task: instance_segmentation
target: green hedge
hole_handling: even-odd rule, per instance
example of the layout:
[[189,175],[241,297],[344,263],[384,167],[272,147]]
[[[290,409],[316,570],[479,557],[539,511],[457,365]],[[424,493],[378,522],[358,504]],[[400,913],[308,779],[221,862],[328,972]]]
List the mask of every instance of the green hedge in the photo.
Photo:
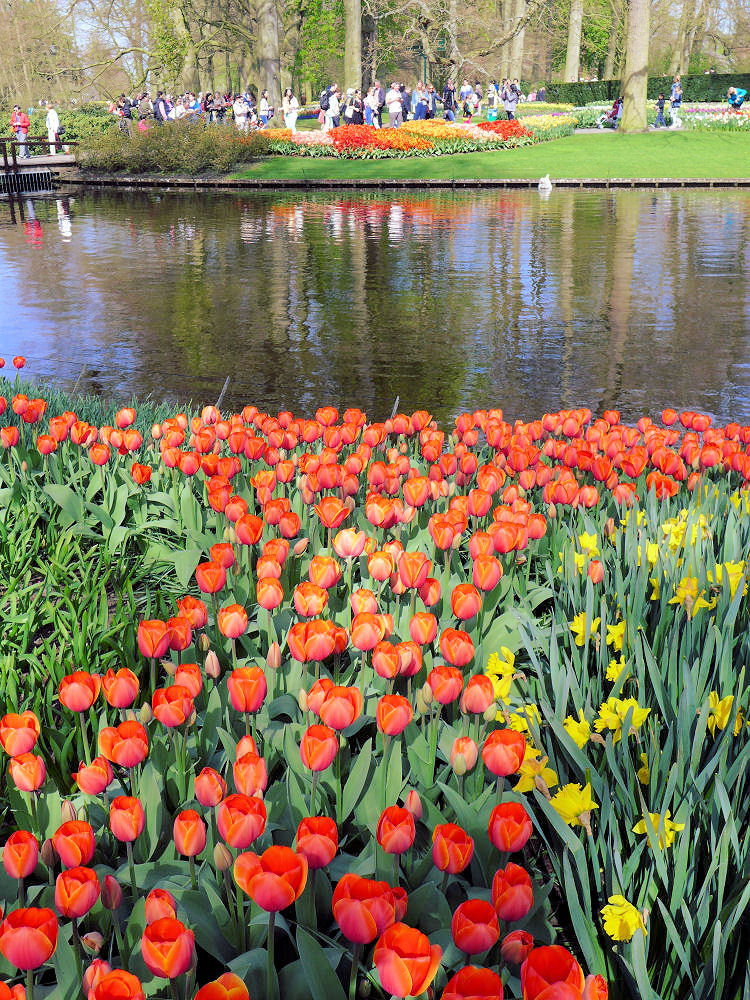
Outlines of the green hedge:
[[[682,75],[683,102],[710,101],[726,101],[729,86],[736,86],[750,91],[750,73],[738,73],[734,74],[704,74]],[[564,102],[583,105],[594,102],[612,102],[621,92],[622,84],[620,79],[580,83],[551,83],[545,86],[547,101]],[[656,99],[660,92],[668,96],[672,82],[672,77],[668,76],[649,77],[648,84],[648,99]]]

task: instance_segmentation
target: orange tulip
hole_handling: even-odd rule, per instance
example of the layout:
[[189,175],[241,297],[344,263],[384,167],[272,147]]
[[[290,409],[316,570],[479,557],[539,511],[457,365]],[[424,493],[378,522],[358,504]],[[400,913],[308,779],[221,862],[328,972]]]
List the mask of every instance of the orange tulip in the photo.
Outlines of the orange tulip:
[[525,960],[533,947],[533,936],[524,930],[515,930],[506,935],[501,944],[501,953],[503,960],[511,964],[521,965]]
[[357,687],[338,687],[334,686],[327,693],[321,705],[318,713],[323,723],[333,729],[339,731],[347,728],[361,715],[363,706],[363,695]]
[[259,856],[251,852],[246,852],[238,856],[234,865],[234,875],[236,883],[253,899],[255,903],[267,912],[278,912],[297,900],[304,890],[307,881],[308,865],[306,858],[287,847],[279,846],[271,846]]
[[454,740],[450,755],[450,760],[451,766],[454,766],[459,755],[463,758],[463,762],[467,772],[472,770],[476,764],[478,757],[478,747],[474,740],[468,737],[459,737]]
[[452,823],[436,825],[432,838],[433,843],[432,852],[433,863],[441,871],[457,874],[463,871],[470,863],[474,852],[474,839],[460,827]]
[[590,974],[586,977],[582,996],[582,1000],[608,1000],[609,993],[606,979],[601,975]]
[[52,910],[47,908],[20,908],[10,912],[0,925],[0,951],[10,964],[21,970],[35,969],[47,962],[57,948],[58,926],[57,918]]
[[503,985],[499,975],[490,969],[467,965],[450,978],[441,996],[441,1000],[503,1000]]
[[352,645],[364,652],[371,650],[385,638],[385,623],[381,615],[364,612],[353,617],[350,628]]
[[44,783],[46,779],[46,767],[43,759],[31,753],[24,753],[13,757],[9,764],[9,773],[15,785],[20,791],[31,792],[37,791]]
[[402,923],[394,923],[382,934],[375,947],[373,958],[384,990],[398,997],[417,996],[426,991],[436,975],[442,955],[442,949],[436,945],[430,946],[429,939],[421,932]]
[[325,496],[319,503],[314,505],[314,509],[324,527],[330,530],[334,530],[340,526],[350,515],[349,509],[339,498],[332,496]]
[[139,680],[135,673],[127,668],[121,668],[116,672],[110,668],[102,678],[101,684],[107,703],[112,707],[121,709],[130,707],[137,697],[139,690]]
[[16,879],[26,878],[33,873],[37,865],[39,854],[39,845],[35,836],[28,831],[18,830],[11,834],[4,847],[2,859],[4,868],[10,877]]
[[195,778],[195,797],[204,808],[212,808],[218,805],[227,794],[227,785],[222,776],[213,768],[205,767]]
[[177,911],[177,904],[173,895],[167,890],[157,888],[149,892],[145,900],[145,916],[147,924],[151,924],[160,919],[169,918],[175,918]]
[[401,553],[398,563],[398,572],[400,580],[406,588],[417,589],[426,581],[431,569],[432,563],[423,552],[405,552]]
[[186,689],[193,700],[200,694],[203,687],[203,676],[198,665],[194,663],[183,663],[178,666],[174,675],[174,683]]
[[91,964],[86,970],[83,976],[82,983],[82,990],[85,997],[87,998],[91,996],[98,985],[105,976],[112,972],[111,966],[106,961],[97,958],[93,960]]
[[53,845],[64,866],[70,868],[88,865],[93,857],[95,846],[95,840],[92,827],[86,821],[72,820],[62,824],[52,836]]
[[295,587],[293,598],[296,612],[303,617],[312,617],[320,615],[328,603],[328,592],[322,587],[308,581],[303,581]]
[[0,443],[3,448],[7,449],[17,446],[20,436],[19,428],[15,426],[0,427]]
[[303,764],[313,772],[319,772],[327,769],[333,761],[339,749],[339,743],[335,732],[327,726],[321,725],[311,725],[303,735],[300,744],[300,753]]
[[205,593],[216,593],[222,589],[226,582],[226,569],[219,563],[208,561],[198,565],[195,571],[196,581],[200,590]]
[[367,534],[363,531],[358,531],[352,527],[347,529],[343,529],[337,533],[333,540],[333,549],[340,558],[353,559],[361,555],[364,551],[367,540]]
[[372,655],[372,659],[373,667],[378,676],[388,679],[394,679],[399,673],[401,658],[397,646],[387,641],[381,641],[373,648]]
[[143,762],[148,754],[148,738],[146,730],[141,724],[134,721],[126,721],[115,727],[108,727],[100,731],[98,741],[99,749],[105,758],[109,761],[120,766],[131,768]]
[[411,703],[404,697],[400,695],[384,695],[378,702],[376,713],[377,726],[380,731],[390,736],[396,736],[403,732],[412,720],[413,716],[413,709]]
[[218,613],[218,623],[221,633],[225,636],[231,639],[235,639],[242,635],[247,630],[248,622],[248,615],[244,608],[240,605],[236,603],[220,609]]
[[221,975],[218,979],[208,983],[200,989],[196,995],[194,1000],[249,1000],[249,992],[243,980],[236,974],[228,972]]
[[169,634],[165,622],[158,620],[146,620],[139,623],[137,638],[139,649],[143,656],[149,658],[160,658],[166,653],[169,647]]
[[248,752],[238,756],[233,766],[233,774],[235,786],[238,792],[250,796],[262,794],[266,789],[268,781],[267,767],[264,759],[255,752]]
[[153,692],[152,703],[152,708],[154,715],[161,723],[170,728],[179,726],[186,722],[192,713],[194,706],[189,690],[181,685],[173,684],[166,688],[157,689]]
[[207,622],[207,609],[205,603],[201,600],[188,595],[183,598],[177,600],[178,615],[187,619],[190,623],[193,629],[199,629],[204,627]]
[[331,557],[326,556],[316,555],[311,561],[308,572],[310,582],[326,590],[330,589],[338,583],[342,575],[342,571],[338,562]]
[[276,577],[269,576],[258,579],[256,589],[256,599],[259,605],[268,611],[272,611],[280,605],[284,598],[284,593],[283,588]]
[[463,631],[447,627],[441,634],[440,645],[441,654],[446,661],[456,667],[466,666],[474,657],[474,645],[469,635]]
[[531,909],[533,905],[533,891],[531,878],[524,868],[511,862],[506,865],[505,869],[499,869],[494,876],[492,884],[492,903],[500,919],[510,922],[522,919]]
[[173,836],[177,853],[187,857],[194,857],[202,852],[206,844],[206,825],[198,813],[194,809],[182,810],[175,819],[173,826]]
[[117,796],[110,804],[109,820],[110,828],[117,839],[122,842],[133,842],[143,830],[145,825],[145,814],[140,799],[126,796]]
[[558,985],[572,987],[571,998],[577,990],[579,996],[585,984],[584,972],[573,956],[563,946],[554,945],[535,948],[531,951],[521,967],[521,983],[523,1000],[534,1000],[538,997],[547,996],[560,996],[561,1000],[567,1000],[566,994],[561,990],[558,994],[548,991],[549,987]]
[[219,804],[217,812],[217,824],[220,835],[231,847],[242,849],[250,846],[265,830],[267,816],[266,807],[260,798],[247,796],[239,793],[227,797]]
[[59,687],[59,698],[61,703],[71,711],[80,712],[88,710],[97,698],[101,687],[101,679],[99,675],[81,671],[77,671],[62,678]]
[[264,524],[263,520],[255,514],[245,513],[235,523],[235,530],[237,537],[237,543],[244,545],[253,545],[259,542],[263,532]]
[[114,776],[110,763],[105,757],[99,756],[94,759],[90,765],[79,764],[79,771],[71,775],[83,793],[90,795],[100,795],[112,781]]
[[304,818],[298,825],[296,841],[296,847],[297,853],[303,856],[307,861],[309,869],[313,870],[325,867],[332,861],[338,849],[338,829],[333,819],[323,816]]
[[495,806],[491,814],[488,826],[488,834],[491,841],[497,849],[506,852],[515,852],[521,850],[529,840],[532,832],[532,824],[529,816],[524,806],[516,802],[506,802]]
[[499,938],[499,928],[498,919],[492,904],[484,900],[470,899],[458,906],[453,915],[451,926],[452,937],[457,948],[467,954],[476,954],[486,951],[496,943]]
[[79,866],[62,872],[56,879],[55,892],[55,906],[60,914],[69,919],[78,919],[90,911],[100,896],[101,888],[96,872],[91,868]]
[[482,714],[494,703],[494,691],[491,680],[483,673],[470,678],[461,697],[461,711],[465,713]]
[[487,737],[482,748],[482,759],[489,770],[498,777],[503,777],[516,773],[520,767],[524,759],[526,748],[526,740],[522,734],[510,729],[498,729],[490,733]]
[[443,705],[450,704],[458,698],[463,687],[463,676],[457,668],[439,664],[430,671],[428,678],[428,683],[436,700]]
[[390,887],[387,883],[364,878],[352,873],[347,873],[340,879],[333,893],[332,904],[333,916],[347,940],[353,943],[365,944],[370,942],[405,915],[407,902],[405,890]]
[[388,551],[375,551],[368,558],[368,571],[370,576],[378,582],[383,582],[389,578],[393,572],[395,564],[393,556]]
[[324,660],[334,652],[336,641],[336,634],[335,627],[332,622],[323,620],[315,620],[304,623],[297,623],[291,627],[287,639],[289,650],[293,658],[300,662],[304,662]]
[[429,612],[417,612],[412,617],[409,624],[409,630],[412,640],[421,645],[428,645],[433,642],[437,633],[437,619],[435,615]]
[[169,649],[180,652],[188,648],[192,641],[192,630],[190,622],[185,616],[176,616],[169,619],[165,622],[167,628],[169,640]]
[[234,709],[239,712],[256,712],[262,705],[267,693],[267,683],[262,667],[243,667],[233,670],[228,679],[227,684],[231,702]]
[[145,963],[152,973],[159,977],[173,979],[188,971],[193,961],[194,951],[194,933],[186,928],[182,922],[174,918],[166,917],[149,924],[144,930],[141,941],[142,956]]
[[497,558],[490,554],[483,554],[474,559],[472,570],[472,579],[475,586],[480,590],[487,592],[492,590],[497,584],[502,577],[503,573],[502,565]]
[[377,841],[385,852],[391,854],[402,854],[413,845],[416,833],[414,817],[406,808],[398,806],[389,806],[382,812],[376,830]]
[[12,713],[6,714],[0,721],[0,743],[5,751],[12,757],[30,752],[34,747],[40,735],[40,723],[35,713],[27,710],[20,714]]

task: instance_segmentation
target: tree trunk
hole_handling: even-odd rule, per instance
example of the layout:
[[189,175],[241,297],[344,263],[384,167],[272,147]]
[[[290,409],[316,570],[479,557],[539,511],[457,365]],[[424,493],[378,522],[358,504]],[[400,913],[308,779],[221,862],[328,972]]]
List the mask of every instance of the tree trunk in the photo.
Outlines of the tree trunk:
[[365,14],[362,25],[362,55],[363,77],[363,87],[367,88],[372,85],[377,74],[377,21],[373,16]]
[[630,12],[626,48],[625,70],[623,82],[623,113],[619,129],[626,133],[645,131],[647,126],[646,115],[650,22],[650,0],[630,0]]
[[269,104],[279,110],[281,105],[279,30],[278,13],[275,0],[262,0],[259,6],[258,16],[259,30],[260,87],[269,91]]
[[707,0],[701,0],[700,6],[686,35],[685,44],[683,52],[683,70],[685,73],[689,72],[689,65],[693,52],[700,49],[702,45],[707,23],[708,11],[708,5]]
[[565,82],[578,82],[580,66],[580,56],[583,10],[583,0],[572,0],[570,14],[564,77]]
[[605,61],[603,75],[603,80],[610,80],[614,78],[615,64],[618,42],[621,26],[622,11],[619,3],[613,4],[612,15],[612,22]]
[[[525,29],[521,28],[514,36],[510,44],[510,63],[508,76],[512,79],[521,78],[524,48],[525,33]],[[514,15],[514,20],[516,24],[525,16],[526,12],[527,0],[516,0]]]
[[448,37],[448,42],[450,70],[450,78],[456,82],[456,89],[459,89],[457,78],[460,67],[461,59],[457,43],[458,23],[457,0],[449,0],[448,7],[448,20],[446,26]]
[[345,26],[344,71],[344,89],[352,88],[359,89],[362,85],[362,5],[361,0],[344,0]]
[[673,50],[669,68],[669,75],[672,76],[685,71],[683,64],[686,38],[689,16],[689,11],[693,5],[693,0],[683,0],[683,4],[678,25],[677,34]]

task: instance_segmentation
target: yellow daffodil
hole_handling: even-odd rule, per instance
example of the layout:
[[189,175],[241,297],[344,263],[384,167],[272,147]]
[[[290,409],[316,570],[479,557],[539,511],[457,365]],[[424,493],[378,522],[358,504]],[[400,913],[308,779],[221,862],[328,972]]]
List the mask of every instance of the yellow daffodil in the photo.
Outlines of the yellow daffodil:
[[640,753],[641,767],[638,769],[637,774],[638,780],[644,785],[648,785],[650,780],[650,772],[647,753]]
[[589,558],[594,558],[599,555],[598,542],[597,535],[584,532],[578,536],[578,541],[581,551],[586,554]]
[[701,608],[713,609],[717,600],[707,601],[703,598],[704,590],[698,591],[698,581],[696,577],[689,576],[681,579],[675,591],[675,595],[670,599],[669,603],[683,605],[687,612],[688,618],[692,619]]
[[616,683],[620,678],[622,673],[625,668],[626,664],[625,658],[622,655],[618,660],[614,659],[610,659],[606,673],[606,679],[611,682]]
[[520,708],[518,712],[511,714],[509,720],[508,724],[510,728],[518,732],[525,733],[529,733],[529,721],[534,720],[537,726],[541,723],[541,716],[538,708],[536,704],[528,704]]
[[578,720],[572,716],[567,716],[564,721],[563,725],[567,733],[580,749],[587,743],[591,732],[591,728],[589,723],[586,719],[582,709],[578,709]]
[[601,913],[604,920],[604,930],[614,941],[630,941],[638,929],[646,936],[646,928],[641,914],[636,907],[621,895],[616,894],[608,898],[608,904],[602,908]]
[[593,620],[589,626],[585,611],[575,616],[572,623],[570,623],[570,630],[574,635],[576,645],[583,647],[587,638],[596,633],[598,629],[601,619],[598,617]]
[[[646,511],[640,508],[636,513],[636,526],[642,526],[646,520]],[[624,527],[628,525],[631,511],[627,510],[619,523]]]
[[519,779],[513,790],[520,793],[532,791],[536,787],[540,787],[541,778],[541,789],[548,789],[558,785],[558,777],[552,769],[547,767],[548,756],[541,756],[541,749],[527,746],[523,761],[518,771]]
[[552,798],[550,803],[566,823],[571,826],[582,825],[588,828],[591,811],[600,808],[593,800],[591,786],[588,782],[583,789],[579,783],[564,785]]
[[502,658],[496,651],[489,656],[486,672],[493,685],[494,700],[508,703],[511,685],[515,671],[515,655],[506,647],[501,647]]
[[[708,570],[707,576],[710,583],[720,588],[723,586],[725,575],[729,583],[731,597],[734,597],[740,583],[743,579],[745,571],[745,561],[738,562],[728,562],[721,564],[717,564],[715,568],[715,574]],[[746,582],[743,590],[743,594],[747,594],[748,588]]]
[[[670,847],[674,841],[676,833],[684,829],[685,824],[674,823],[670,819],[671,812],[667,809],[662,825],[662,816],[658,813],[648,813],[654,829],[658,834],[658,843],[660,848]],[[633,828],[634,833],[647,835],[649,844],[653,849],[653,835],[644,818],[639,821]]]
[[650,596],[650,601],[656,601],[660,600],[660,582],[658,576],[653,578],[649,578],[649,582],[652,586],[652,592]]
[[709,714],[707,722],[707,726],[711,733],[715,737],[716,729],[723,731],[728,724],[732,711],[734,696],[730,695],[720,700],[717,691],[711,691],[709,697]]
[[574,566],[576,571],[579,575],[582,574],[586,563],[586,557],[585,553],[580,553],[575,551],[573,552]]
[[659,554],[659,547],[657,542],[652,542],[648,541],[646,545],[646,557],[649,564],[652,568],[658,560]]
[[606,645],[613,645],[616,651],[622,650],[626,626],[626,621],[622,621],[614,625],[606,625],[607,632],[606,639]]
[[595,730],[600,733],[607,729],[613,732],[613,743],[619,742],[622,737],[622,727],[630,710],[632,709],[630,731],[633,732],[638,730],[650,713],[651,708],[641,708],[634,698],[621,699],[615,698],[610,698],[600,707],[599,714],[594,723]]

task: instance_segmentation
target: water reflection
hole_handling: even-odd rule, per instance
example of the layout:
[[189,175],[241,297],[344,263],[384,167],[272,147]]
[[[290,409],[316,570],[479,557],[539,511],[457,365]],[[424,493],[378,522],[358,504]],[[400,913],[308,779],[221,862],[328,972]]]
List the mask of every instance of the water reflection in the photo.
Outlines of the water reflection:
[[402,409],[427,408],[444,421],[462,409],[501,405],[509,417],[530,417],[562,406],[619,407],[629,419],[667,404],[708,410],[720,418],[750,422],[750,250],[750,195],[742,192],[555,191],[546,199],[534,191],[407,195],[349,194],[220,195],[113,193],[0,202],[0,259],[8,308],[0,333],[0,355],[26,354],[30,372],[118,396],[150,393],[160,398],[215,400],[228,373],[232,378],[228,402],[309,413],[322,403],[363,406],[373,418],[389,413],[397,395]]

